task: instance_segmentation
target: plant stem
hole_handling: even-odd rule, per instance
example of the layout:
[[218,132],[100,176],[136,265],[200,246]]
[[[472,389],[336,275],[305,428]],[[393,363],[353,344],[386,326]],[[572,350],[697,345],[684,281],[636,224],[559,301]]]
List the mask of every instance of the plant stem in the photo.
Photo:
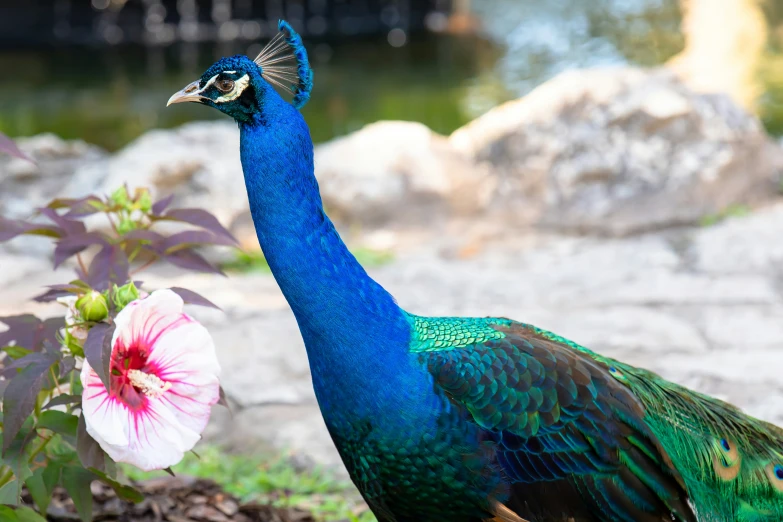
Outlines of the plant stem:
[[0,468],[5,470],[0,474],[0,487],[1,487],[8,483],[13,479],[14,475],[13,470],[7,465]]
[[118,229],[110,212],[105,212],[107,219],[108,219],[113,230],[113,231],[119,235]]
[[38,447],[33,450],[30,457],[29,461],[32,462],[39,453],[44,450],[50,441],[54,438],[54,433],[48,437],[42,440]]
[[85,277],[87,276],[87,269],[85,264],[82,258],[80,253],[78,254],[77,255],[77,260],[81,270]]

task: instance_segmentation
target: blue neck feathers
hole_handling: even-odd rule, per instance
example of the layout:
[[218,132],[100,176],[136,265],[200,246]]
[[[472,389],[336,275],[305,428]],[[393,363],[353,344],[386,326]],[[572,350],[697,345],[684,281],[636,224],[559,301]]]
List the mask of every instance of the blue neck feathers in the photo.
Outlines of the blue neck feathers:
[[240,151],[252,216],[260,243],[273,274],[295,315],[308,352],[315,390],[328,424],[330,411],[348,407],[370,415],[404,386],[409,385],[404,367],[410,364],[408,350],[410,327],[405,315],[387,291],[371,279],[349,251],[324,212],[313,168],[313,148],[308,128],[300,113],[275,93],[265,94],[263,108],[250,122],[240,124]]

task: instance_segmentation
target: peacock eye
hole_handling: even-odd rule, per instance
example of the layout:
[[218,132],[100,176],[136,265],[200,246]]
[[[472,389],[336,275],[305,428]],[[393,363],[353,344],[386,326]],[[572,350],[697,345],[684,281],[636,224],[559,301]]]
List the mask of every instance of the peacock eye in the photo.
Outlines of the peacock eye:
[[771,463],[766,468],[767,475],[772,486],[780,492],[783,493],[783,465]]
[[234,87],[234,81],[230,79],[221,79],[216,82],[216,87],[222,92],[226,93],[231,91]]

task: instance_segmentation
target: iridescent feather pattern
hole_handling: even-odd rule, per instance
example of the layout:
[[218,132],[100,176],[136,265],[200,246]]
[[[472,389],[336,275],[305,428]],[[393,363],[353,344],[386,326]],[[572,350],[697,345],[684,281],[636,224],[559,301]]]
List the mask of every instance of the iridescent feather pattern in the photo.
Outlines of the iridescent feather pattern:
[[[611,377],[605,365],[567,346],[542,338],[532,337],[521,325],[505,320],[475,320],[498,335],[463,347],[445,347],[438,351],[415,349],[440,387],[454,403],[465,408],[476,424],[485,431],[485,437],[496,444],[496,461],[512,484],[516,484],[507,505],[520,516],[534,520],[564,519],[579,504],[588,506],[588,511],[605,513],[608,520],[661,520],[661,516],[671,516],[673,520],[695,522],[681,479],[643,419],[645,409],[632,392]],[[562,513],[553,512],[553,504],[537,503],[549,511],[541,512],[529,490],[546,483],[554,484],[551,489],[569,492],[575,498],[572,505],[564,498],[561,503]],[[454,319],[455,328],[464,330],[466,319]],[[422,324],[431,322],[419,318],[417,332],[423,332]],[[470,325],[472,331],[482,331],[477,325]]]
[[269,82],[293,94],[292,104],[298,109],[302,108],[309,99],[313,84],[313,73],[309,63],[307,54],[300,36],[285,20],[279,20],[278,25],[279,31],[253,61],[261,68],[263,78]]
[[[410,350],[421,358],[437,384],[456,405],[463,406],[473,420],[497,446],[497,462],[512,483],[512,497],[505,503],[518,513],[533,520],[559,520],[559,514],[551,511],[552,502],[542,502],[548,489],[558,491],[563,506],[571,495],[607,520],[630,521],[683,520],[705,522],[779,522],[783,520],[783,430],[746,415],[733,406],[673,384],[652,373],[601,356],[573,342],[535,327],[502,319],[431,318],[410,316],[414,335]],[[440,332],[452,332],[451,342],[432,343],[432,324]],[[535,511],[541,505],[549,505],[549,512]],[[488,328],[498,335],[487,335]]]

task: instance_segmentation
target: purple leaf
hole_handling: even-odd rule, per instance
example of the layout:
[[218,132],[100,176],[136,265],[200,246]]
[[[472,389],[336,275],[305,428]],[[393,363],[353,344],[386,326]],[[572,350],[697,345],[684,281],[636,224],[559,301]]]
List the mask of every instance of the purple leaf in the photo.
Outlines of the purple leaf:
[[170,290],[180,296],[186,304],[190,304],[214,308],[220,310],[222,309],[215,304],[194,291],[178,287],[171,287]]
[[35,405],[35,400],[42,387],[51,367],[57,359],[45,357],[41,360],[29,365],[10,380],[3,397],[4,424],[3,429],[3,457],[25,420],[32,411]]
[[23,159],[31,162],[36,163],[32,158],[18,148],[18,146],[8,137],[4,134],[0,132],[0,152],[2,152],[17,158]]
[[152,209],[152,214],[158,216],[170,205],[174,197],[173,194],[159,200],[153,204]]
[[188,223],[211,231],[216,234],[221,235],[231,240],[234,244],[238,243],[231,233],[221,225],[217,218],[205,210],[193,208],[185,208],[183,209],[173,209],[169,211],[162,217],[166,219]]
[[77,426],[77,452],[79,459],[84,467],[97,469],[103,471],[105,468],[104,464],[105,460],[105,454],[96,441],[87,433],[83,413],[79,418]]
[[89,266],[86,281],[93,288],[100,291],[105,290],[113,283],[119,285],[123,285],[128,281],[129,273],[129,264],[127,256],[119,245],[106,245],[95,256]]
[[214,273],[225,275],[221,270],[211,264],[200,255],[191,249],[186,248],[172,253],[162,255],[163,259],[178,267],[199,272]]
[[60,378],[64,377],[69,373],[74,370],[76,362],[75,358],[71,356],[67,356],[69,357],[64,357],[60,363],[60,367],[59,376]]
[[7,360],[3,362],[2,370],[0,370],[0,376],[10,379],[18,374],[18,370],[25,368],[30,365],[39,363],[51,359],[51,358],[48,354],[38,353],[31,353],[21,358],[14,361]]
[[58,284],[56,285],[49,285],[47,291],[34,297],[33,300],[37,302],[50,302],[55,300],[60,297],[66,296],[72,294],[83,292],[85,290],[74,285],[64,284]]
[[68,219],[58,214],[55,209],[45,207],[37,209],[40,213],[49,219],[59,227],[65,231],[65,233],[69,235],[74,234],[80,234],[86,232],[86,227],[84,223],[78,220]]
[[123,234],[122,238],[126,240],[134,240],[156,242],[162,242],[166,237],[154,231],[142,229],[137,229]]
[[90,246],[96,244],[104,245],[105,246],[109,245],[109,240],[105,235],[98,232],[85,232],[66,236],[57,241],[54,253],[54,267],[56,268],[66,260],[72,256],[81,252]]
[[110,390],[110,368],[112,348],[111,341],[115,329],[115,325],[109,325],[104,323],[100,323],[93,326],[89,331],[84,346],[84,351],[86,360],[99,376],[107,391]]
[[8,241],[19,235],[37,235],[58,238],[64,235],[64,230],[58,227],[50,225],[34,223],[28,223],[21,221],[8,219],[0,217],[0,242]]
[[62,318],[52,318],[42,321],[33,315],[29,314],[24,315],[0,317],[0,322],[10,327],[4,332],[0,332],[0,346],[8,345],[15,341],[17,345],[35,351],[39,350],[46,340],[57,344],[56,335],[58,330],[63,327],[64,323]]
[[62,394],[52,399],[45,404],[41,409],[43,411],[55,406],[67,405],[71,404],[80,403],[82,398],[78,395]]
[[162,242],[155,246],[163,253],[179,247],[199,245],[216,245],[235,246],[234,240],[221,235],[217,235],[211,232],[190,230],[177,233],[165,238]]
[[72,200],[68,212],[62,217],[69,218],[81,218],[101,212],[104,207],[103,202],[95,196],[91,195],[83,198]]

